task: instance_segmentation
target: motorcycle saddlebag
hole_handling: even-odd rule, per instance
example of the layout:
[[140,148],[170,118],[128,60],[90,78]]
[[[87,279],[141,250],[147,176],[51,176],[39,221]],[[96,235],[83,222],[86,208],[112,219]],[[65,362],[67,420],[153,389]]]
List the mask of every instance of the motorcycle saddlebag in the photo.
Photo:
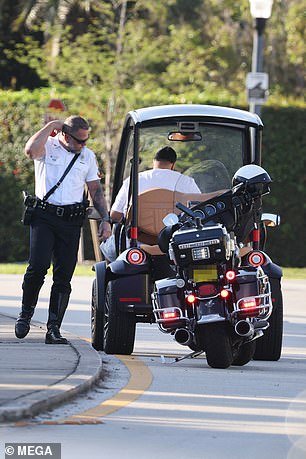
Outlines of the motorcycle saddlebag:
[[165,279],[159,280],[155,282],[156,292],[156,297],[158,304],[159,308],[179,307],[179,301],[177,293],[178,289],[176,283],[176,279],[167,278]]
[[251,267],[245,267],[239,269],[237,274],[236,281],[233,285],[233,290],[236,300],[245,297],[249,297],[260,294],[259,286],[260,286],[257,275],[257,268]]

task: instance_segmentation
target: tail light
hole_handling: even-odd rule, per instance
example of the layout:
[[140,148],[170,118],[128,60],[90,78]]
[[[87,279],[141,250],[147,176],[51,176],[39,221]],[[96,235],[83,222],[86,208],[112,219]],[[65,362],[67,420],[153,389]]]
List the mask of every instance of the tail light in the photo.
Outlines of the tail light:
[[143,263],[145,260],[145,256],[144,252],[139,249],[135,249],[137,248],[130,250],[127,255],[127,261],[132,264],[137,265]]
[[180,317],[180,310],[177,308],[166,308],[160,311],[160,315],[161,319],[166,320],[172,320],[179,319]]
[[240,303],[240,308],[245,309],[251,309],[260,306],[262,302],[261,299],[262,298],[247,298],[249,299],[242,300]]
[[262,299],[260,298],[248,298],[244,300],[243,300],[239,303],[240,313],[240,315],[244,316],[253,316],[258,314],[260,310],[260,308],[259,308],[262,304]]
[[266,260],[265,254],[259,251],[251,251],[247,256],[247,261],[249,265],[256,267],[265,264]]
[[227,271],[225,275],[226,279],[230,282],[233,282],[236,278],[236,272],[232,270],[228,271]]
[[201,297],[206,296],[212,296],[217,294],[217,290],[215,285],[213,284],[203,284],[199,286],[198,285],[199,293],[199,294]]
[[230,294],[230,291],[226,289],[222,289],[220,292],[220,296],[224,299],[225,299],[229,298]]
[[188,294],[186,298],[186,301],[190,304],[194,304],[196,300],[196,299],[195,295],[191,294]]

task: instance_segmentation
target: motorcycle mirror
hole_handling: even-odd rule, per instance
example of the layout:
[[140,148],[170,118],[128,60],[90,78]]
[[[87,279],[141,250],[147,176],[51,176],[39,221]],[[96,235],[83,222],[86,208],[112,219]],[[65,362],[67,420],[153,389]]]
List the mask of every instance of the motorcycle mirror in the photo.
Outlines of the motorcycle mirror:
[[177,224],[179,220],[177,215],[174,213],[169,213],[163,218],[163,222],[165,226],[171,226]]
[[261,217],[261,221],[263,222],[265,226],[272,227],[279,226],[280,224],[280,215],[277,214],[263,213]]

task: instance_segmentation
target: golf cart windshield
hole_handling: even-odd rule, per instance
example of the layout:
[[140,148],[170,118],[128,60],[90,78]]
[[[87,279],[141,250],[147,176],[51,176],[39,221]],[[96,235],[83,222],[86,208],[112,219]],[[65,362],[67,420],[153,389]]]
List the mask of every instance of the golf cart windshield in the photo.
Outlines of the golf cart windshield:
[[[203,174],[201,163],[206,160],[206,175],[209,174],[211,183],[212,178],[212,174],[208,172],[211,165],[210,161],[218,161],[221,165],[218,173],[216,164],[215,166],[214,179],[217,184],[208,183],[208,179],[198,182],[201,192],[210,192],[206,188],[228,188],[228,177],[232,177],[236,170],[243,165],[243,152],[245,147],[246,137],[245,139],[246,132],[243,126],[233,125],[231,126],[219,124],[195,122],[189,123],[168,123],[170,124],[144,126],[139,128],[139,172],[152,168],[152,161],[155,154],[159,149],[165,146],[170,146],[177,152],[177,161],[175,165],[175,170],[191,176],[199,174],[198,166]],[[131,135],[129,140],[128,153],[125,170],[124,178],[130,175],[132,159],[133,159],[133,135]],[[226,182],[227,187],[221,182]],[[189,131],[185,132],[188,127]]]

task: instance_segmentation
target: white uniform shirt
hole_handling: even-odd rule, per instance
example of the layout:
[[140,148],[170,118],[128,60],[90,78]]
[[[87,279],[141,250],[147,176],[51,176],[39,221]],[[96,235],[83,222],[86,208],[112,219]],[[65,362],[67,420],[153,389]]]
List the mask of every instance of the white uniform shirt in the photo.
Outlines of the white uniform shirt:
[[[139,187],[138,192],[140,193],[149,189],[156,188],[161,188],[174,191],[174,190],[187,193],[201,193],[193,178],[184,175],[176,171],[169,169],[152,169],[139,173]],[[128,204],[129,178],[124,180],[124,181],[112,206],[112,211],[116,211],[126,215]]]
[[[61,184],[48,199],[48,202],[55,205],[67,205],[82,202],[85,183],[90,181],[99,180],[98,169],[96,158],[94,153],[86,147],[83,147],[81,153]],[[74,155],[74,153],[69,152],[61,145],[57,136],[55,137],[49,137],[45,146],[45,154],[42,158],[34,160],[35,174],[35,193],[38,198],[42,199],[49,190],[58,182]]]

